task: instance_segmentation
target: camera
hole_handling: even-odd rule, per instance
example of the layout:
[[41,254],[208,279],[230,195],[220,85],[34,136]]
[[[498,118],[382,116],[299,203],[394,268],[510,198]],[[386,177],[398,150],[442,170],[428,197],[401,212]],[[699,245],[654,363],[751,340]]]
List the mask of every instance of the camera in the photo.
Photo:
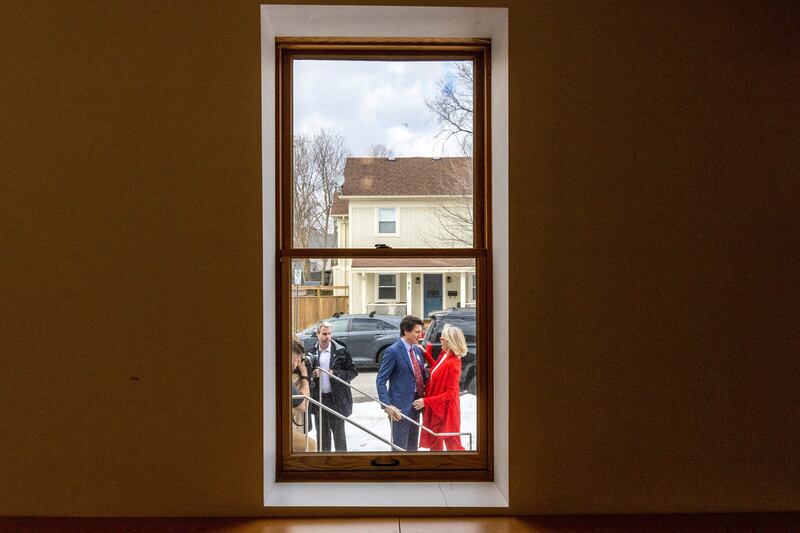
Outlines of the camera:
[[302,357],[301,362],[305,364],[310,377],[315,368],[319,367],[319,356],[315,354],[309,353],[305,353]]
[[319,356],[309,352],[303,354],[301,359],[306,365],[313,369],[319,366]]

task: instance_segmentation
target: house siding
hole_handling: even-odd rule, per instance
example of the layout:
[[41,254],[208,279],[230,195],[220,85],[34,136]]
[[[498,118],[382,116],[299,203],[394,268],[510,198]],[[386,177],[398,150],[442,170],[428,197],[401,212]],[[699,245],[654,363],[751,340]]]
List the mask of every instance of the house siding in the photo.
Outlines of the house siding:
[[[446,234],[441,228],[443,222],[439,216],[440,209],[436,204],[424,201],[397,200],[391,201],[359,200],[350,200],[351,247],[360,247],[371,248],[380,243],[386,244],[394,248],[403,247],[413,248],[428,247],[449,247]],[[377,230],[377,207],[397,207],[397,235],[378,235]],[[461,225],[450,229],[458,234],[460,239],[470,241],[471,229]]]

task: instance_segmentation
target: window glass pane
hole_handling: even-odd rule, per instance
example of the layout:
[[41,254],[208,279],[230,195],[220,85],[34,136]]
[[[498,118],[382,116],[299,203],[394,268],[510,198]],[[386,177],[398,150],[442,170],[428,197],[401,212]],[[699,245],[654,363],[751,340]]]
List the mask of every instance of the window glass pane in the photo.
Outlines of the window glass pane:
[[[392,436],[387,416],[377,401],[380,397],[378,374],[386,356],[385,364],[407,364],[405,347],[398,352],[401,319],[407,315],[418,317],[423,323],[418,343],[419,362],[432,394],[444,386],[430,375],[443,355],[441,333],[445,325],[457,327],[462,332],[466,351],[461,359],[461,372],[456,373],[459,391],[458,402],[461,415],[452,430],[463,434],[456,440],[466,449],[477,449],[477,306],[471,292],[471,276],[477,269],[473,258],[352,258],[342,259],[334,266],[328,258],[292,259],[292,266],[301,277],[315,265],[324,272],[328,285],[300,283],[292,293],[291,306],[294,329],[310,356],[306,360],[310,373],[323,362],[314,358],[321,342],[315,330],[308,328],[322,321],[332,323],[332,362],[337,360],[336,352],[341,350],[336,376],[344,376],[353,389],[328,376],[328,384],[312,379],[311,396],[319,401],[332,401],[323,388],[329,386],[341,395],[336,402],[337,413],[373,432],[377,437],[343,420],[344,442],[340,451],[390,451]],[[335,434],[330,430],[330,439],[322,440],[323,431],[317,437],[318,409],[311,407],[309,438],[329,451],[337,451]],[[388,397],[391,372],[387,371],[383,397],[387,403],[409,401],[403,407],[408,416],[419,414],[410,403],[414,400]],[[427,436],[414,444],[420,453],[426,453],[435,442]],[[393,290],[393,299],[385,301],[383,290]],[[321,429],[330,427],[323,409]],[[400,388],[403,378],[399,376],[396,386]],[[416,389],[416,382],[408,382],[412,388]],[[420,423],[425,423],[424,409]],[[339,371],[348,367],[352,372]],[[405,379],[414,379],[410,373]]]
[[394,248],[461,248],[473,246],[473,63],[469,61],[357,61],[294,59],[293,64],[293,183],[292,218],[294,247],[303,248],[374,248],[377,243]]
[[379,286],[378,291],[378,300],[392,300],[396,299],[396,275],[378,275],[378,282]]
[[396,233],[396,218],[397,210],[394,208],[378,208],[379,229],[379,233],[389,233],[393,234]]
[[379,233],[384,234],[396,234],[396,223],[392,221],[391,222],[381,221],[379,223]]
[[385,287],[380,287],[378,293],[378,300],[394,300],[396,297],[396,289],[393,287],[389,288]]
[[393,274],[382,274],[378,276],[378,300],[394,300],[397,296],[397,277]]
[[382,329],[378,321],[373,319],[365,318],[354,318],[352,321],[352,331],[356,332],[373,331]]
[[393,300],[397,298],[397,277],[393,274],[382,274],[378,276],[378,300]]
[[327,321],[332,325],[332,333],[334,334],[343,333],[347,331],[348,324],[348,320],[344,319],[335,319]]

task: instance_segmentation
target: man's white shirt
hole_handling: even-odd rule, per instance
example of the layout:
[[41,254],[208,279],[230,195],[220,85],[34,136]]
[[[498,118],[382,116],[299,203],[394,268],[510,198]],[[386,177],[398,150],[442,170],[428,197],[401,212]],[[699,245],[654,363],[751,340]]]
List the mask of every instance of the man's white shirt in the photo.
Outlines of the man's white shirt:
[[[330,367],[331,349],[331,342],[325,350],[319,349],[319,364],[322,369],[329,371]],[[320,384],[322,393],[330,393],[331,391],[330,378],[328,374],[324,372],[320,372]]]

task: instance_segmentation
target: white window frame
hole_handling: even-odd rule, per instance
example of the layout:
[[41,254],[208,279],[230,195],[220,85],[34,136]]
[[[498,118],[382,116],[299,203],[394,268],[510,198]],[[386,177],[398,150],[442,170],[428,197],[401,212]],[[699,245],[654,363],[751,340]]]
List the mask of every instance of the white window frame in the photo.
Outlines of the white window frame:
[[[264,507],[307,507],[310,501],[329,507],[411,507],[500,508],[509,506],[508,377],[508,318],[509,255],[508,230],[508,8],[374,6],[261,5],[262,139],[263,343]],[[274,437],[277,431],[275,376],[277,345],[274,336],[276,271],[274,257],[276,246],[275,194],[276,190],[275,87],[275,36],[311,37],[316,36],[335,37],[492,38],[491,107],[492,220],[493,264],[493,380],[492,384],[493,462],[494,481],[488,482],[345,482],[336,484],[308,482],[280,483],[275,481],[277,457]]]
[[[399,227],[399,209],[396,207],[375,207],[375,237],[392,236],[399,236],[400,232]],[[394,210],[394,216],[395,232],[381,232],[380,227],[380,221],[381,223],[380,214],[381,210]]]
[[[380,301],[388,301],[395,302],[397,301],[398,285],[398,277],[397,273],[376,273],[375,292],[375,302]],[[380,298],[380,288],[389,288],[389,285],[380,285],[380,276],[394,276],[394,283],[393,287],[395,291],[394,297],[390,299]]]

